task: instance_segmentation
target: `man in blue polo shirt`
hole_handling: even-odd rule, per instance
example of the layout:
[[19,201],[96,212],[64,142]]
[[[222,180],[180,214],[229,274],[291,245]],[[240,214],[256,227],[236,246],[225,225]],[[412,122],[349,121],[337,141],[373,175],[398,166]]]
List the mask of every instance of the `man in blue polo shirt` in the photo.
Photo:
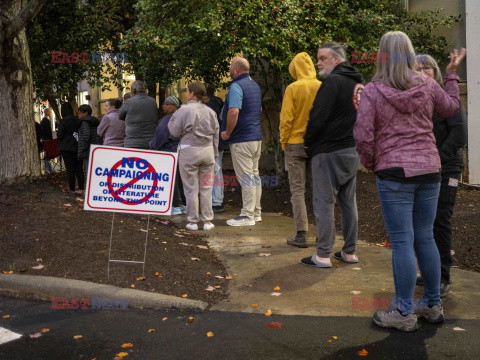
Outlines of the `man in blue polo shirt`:
[[249,76],[250,68],[249,63],[245,58],[237,57],[232,60],[230,68],[230,74],[233,80],[231,83],[224,107],[221,131],[221,138],[229,144],[234,169],[241,185],[243,206],[239,217],[226,221],[229,226],[250,226],[261,221],[261,208],[260,204],[261,194],[261,185],[258,168],[261,151],[261,127],[260,123],[261,105],[261,91],[259,85]]

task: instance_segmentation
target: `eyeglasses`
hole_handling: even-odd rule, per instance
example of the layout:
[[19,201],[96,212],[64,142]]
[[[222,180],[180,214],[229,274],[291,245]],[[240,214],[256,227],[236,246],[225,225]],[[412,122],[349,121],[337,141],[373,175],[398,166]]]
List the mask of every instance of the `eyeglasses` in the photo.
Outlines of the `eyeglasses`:
[[423,67],[419,67],[419,70],[422,71],[427,71],[432,69],[433,68],[429,66],[425,66]]

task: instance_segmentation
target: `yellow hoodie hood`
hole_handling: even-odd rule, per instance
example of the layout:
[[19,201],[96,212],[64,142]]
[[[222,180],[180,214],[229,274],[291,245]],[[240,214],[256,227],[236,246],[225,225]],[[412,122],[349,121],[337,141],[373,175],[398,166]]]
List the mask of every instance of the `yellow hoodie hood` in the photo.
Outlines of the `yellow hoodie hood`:
[[289,72],[296,81],[289,85],[286,90],[284,95],[280,117],[280,141],[284,150],[287,144],[299,144],[304,142],[303,137],[304,136],[309,118],[309,114],[321,83],[316,77],[316,73],[314,65],[310,57],[307,53],[303,52],[296,55],[289,65]]
[[289,71],[292,76],[295,80],[310,79],[316,79],[316,71],[312,60],[310,56],[305,52],[297,54],[291,62],[289,66]]

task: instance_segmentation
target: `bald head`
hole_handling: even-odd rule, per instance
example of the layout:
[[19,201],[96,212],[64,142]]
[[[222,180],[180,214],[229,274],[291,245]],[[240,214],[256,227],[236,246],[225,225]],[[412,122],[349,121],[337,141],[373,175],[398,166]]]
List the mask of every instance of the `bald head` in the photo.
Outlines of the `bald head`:
[[244,58],[240,57],[236,57],[231,61],[230,72],[232,79],[234,79],[240,75],[251,72],[250,71],[250,66],[248,60]]

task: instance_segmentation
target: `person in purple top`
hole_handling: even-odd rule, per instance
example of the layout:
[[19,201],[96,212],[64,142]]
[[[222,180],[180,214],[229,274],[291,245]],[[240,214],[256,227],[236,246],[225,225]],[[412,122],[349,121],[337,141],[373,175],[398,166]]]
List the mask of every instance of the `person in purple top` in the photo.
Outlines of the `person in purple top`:
[[[166,116],[159,120],[155,132],[153,139],[150,141],[149,146],[150,149],[159,151],[176,152],[179,144],[180,139],[171,135],[168,126],[170,119],[175,112],[180,108],[181,104],[180,100],[174,96],[168,96],[165,100],[162,106],[163,111]],[[172,206],[172,215],[179,215],[186,212],[186,200],[183,187],[183,184],[177,164],[177,176],[175,177],[174,196]]]
[[[378,53],[388,53],[388,61],[377,61],[377,70],[372,80],[362,92],[354,130],[354,138],[361,161],[367,170],[374,171],[384,220],[390,239],[392,250],[392,263],[395,288],[395,297],[391,309],[375,312],[373,322],[378,326],[406,331],[418,330],[417,318],[422,317],[430,323],[443,322],[443,310],[440,295],[440,256],[433,237],[433,225],[436,213],[441,178],[440,171],[441,165],[433,131],[432,115],[434,111],[441,116],[448,117],[456,114],[459,107],[458,77],[455,72],[465,55],[465,48],[459,53],[455,50],[446,69],[444,89],[433,79],[418,72],[414,49],[407,35],[399,31],[393,31],[381,36]],[[414,306],[414,293],[417,271],[416,255],[425,289],[422,300]]]
[[103,145],[120,147],[124,147],[125,131],[125,122],[118,118],[119,109],[122,105],[122,99],[108,99],[105,104],[105,111],[106,113],[103,117],[97,129],[97,134],[103,138]]

